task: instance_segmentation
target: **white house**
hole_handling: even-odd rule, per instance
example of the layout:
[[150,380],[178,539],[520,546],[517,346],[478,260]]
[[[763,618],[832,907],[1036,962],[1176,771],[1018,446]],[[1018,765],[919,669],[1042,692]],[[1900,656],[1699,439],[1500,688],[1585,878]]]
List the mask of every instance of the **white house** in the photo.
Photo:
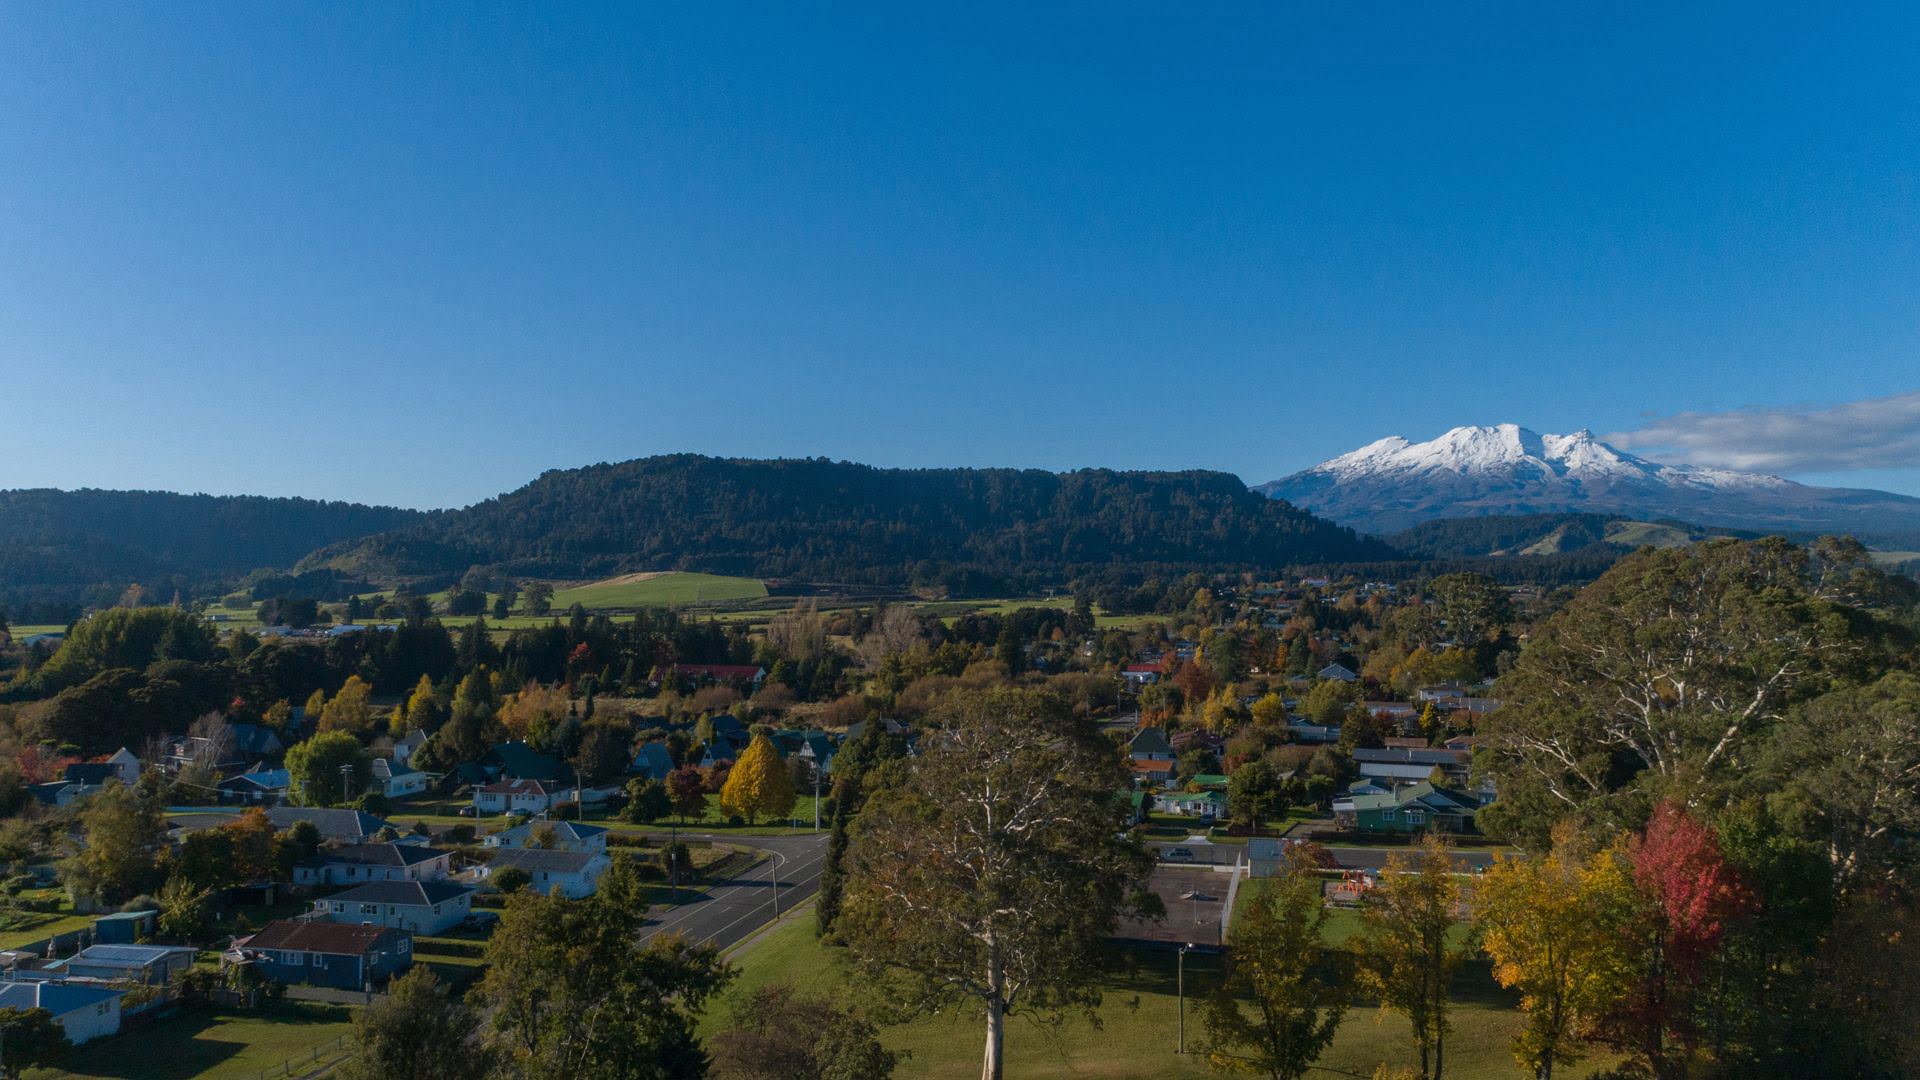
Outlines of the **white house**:
[[424,793],[428,785],[429,775],[398,760],[396,747],[396,757],[392,759],[375,759],[372,763],[373,781],[388,799],[405,798]]
[[503,814],[512,810],[522,810],[530,814],[537,814],[547,811],[560,799],[557,791],[550,791],[546,784],[538,780],[500,780],[483,785],[474,791],[473,802],[477,814]]
[[138,780],[142,770],[142,765],[138,757],[123,746],[106,759],[106,763],[113,766],[116,774],[125,786],[132,787]]
[[403,738],[394,743],[392,757],[395,762],[404,765],[410,764],[412,757],[428,739],[426,735],[420,728],[415,728]]
[[469,913],[473,890],[451,881],[380,881],[361,886],[314,901],[313,917],[330,922],[394,927],[425,935],[438,934],[460,923]]
[[76,1045],[119,1031],[121,1019],[121,1001],[124,991],[91,984],[56,981],[0,982],[0,1007],[24,1011],[36,1008],[45,1008],[65,1033],[69,1041]]
[[293,882],[299,885],[356,885],[377,881],[422,881],[443,880],[450,876],[450,852],[414,844],[379,843],[347,846],[332,850],[324,849],[296,864],[293,870]]
[[531,878],[530,888],[542,894],[549,894],[557,887],[563,896],[574,899],[590,896],[596,889],[598,879],[612,863],[608,856],[575,851],[519,848],[502,848],[478,873],[479,880],[484,880],[509,867],[525,870]]
[[533,846],[543,830],[551,833],[550,849],[597,854],[604,854],[607,846],[607,828],[561,820],[553,821],[529,822],[485,836],[482,841],[484,846],[508,849],[521,849]]

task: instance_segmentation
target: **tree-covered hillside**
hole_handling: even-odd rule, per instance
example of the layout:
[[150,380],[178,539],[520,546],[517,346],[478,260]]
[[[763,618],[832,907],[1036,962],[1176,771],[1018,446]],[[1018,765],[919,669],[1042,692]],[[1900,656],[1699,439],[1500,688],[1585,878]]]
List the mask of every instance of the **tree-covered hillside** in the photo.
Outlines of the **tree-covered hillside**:
[[1390,558],[1390,547],[1249,491],[1237,478],[1223,473],[1084,470],[1068,473],[1005,469],[885,469],[821,459],[750,460],[674,455],[548,473],[516,492],[394,532],[322,549],[300,564],[386,580],[459,575],[474,567],[515,576],[579,578],[634,571],[678,569],[750,576],[880,584],[943,583],[955,589],[1060,581],[1077,571],[1123,565],[1152,571],[1278,567],[1298,562]]
[[0,492],[0,607],[17,621],[65,621],[85,606],[111,603],[134,583],[158,598],[238,579],[255,569],[288,566],[316,546],[396,528],[424,518],[418,511],[296,498],[193,495],[132,491],[31,489]]

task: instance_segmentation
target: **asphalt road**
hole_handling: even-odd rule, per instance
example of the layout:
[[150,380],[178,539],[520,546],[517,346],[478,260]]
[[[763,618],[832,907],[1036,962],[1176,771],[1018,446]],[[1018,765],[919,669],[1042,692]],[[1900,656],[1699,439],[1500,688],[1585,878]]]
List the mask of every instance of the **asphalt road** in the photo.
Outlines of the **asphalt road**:
[[[1214,844],[1198,842],[1160,842],[1148,845],[1164,853],[1167,849],[1178,848],[1190,853],[1190,857],[1174,861],[1199,865],[1232,865],[1245,850],[1244,845]],[[1328,849],[1340,867],[1355,869],[1376,869],[1384,867],[1387,859],[1394,851],[1407,849],[1332,846]],[[1491,865],[1494,857],[1490,852],[1470,849],[1456,849],[1454,856],[1456,865],[1463,870],[1477,872]]]
[[[723,949],[744,939],[775,918],[776,892],[773,879],[778,878],[777,903],[781,913],[816,893],[826,846],[826,833],[813,836],[752,837],[723,834],[682,832],[679,839],[711,841],[760,850],[764,856],[733,878],[710,884],[704,897],[651,914],[642,932],[643,942],[665,932],[679,933],[691,944],[713,944]],[[667,842],[668,834],[648,834],[651,842]]]

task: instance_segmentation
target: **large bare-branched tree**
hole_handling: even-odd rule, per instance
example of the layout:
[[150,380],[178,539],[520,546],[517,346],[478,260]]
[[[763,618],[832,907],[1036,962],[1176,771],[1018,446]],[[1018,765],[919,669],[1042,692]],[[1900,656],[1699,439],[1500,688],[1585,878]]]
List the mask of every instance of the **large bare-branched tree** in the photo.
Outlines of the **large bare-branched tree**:
[[940,708],[918,756],[890,764],[873,775],[871,793],[853,831],[843,912],[834,926],[903,1016],[972,1005],[985,1014],[984,1080],[1002,1080],[1005,1019],[1020,1012],[1055,1021],[1077,1006],[1090,1008],[1100,1002],[1100,947],[1123,909],[1154,902],[1139,888],[1151,859],[1124,835],[1122,791],[1129,779],[1117,753],[1089,722],[1073,717],[1064,703],[1045,693],[1004,687],[957,693]]

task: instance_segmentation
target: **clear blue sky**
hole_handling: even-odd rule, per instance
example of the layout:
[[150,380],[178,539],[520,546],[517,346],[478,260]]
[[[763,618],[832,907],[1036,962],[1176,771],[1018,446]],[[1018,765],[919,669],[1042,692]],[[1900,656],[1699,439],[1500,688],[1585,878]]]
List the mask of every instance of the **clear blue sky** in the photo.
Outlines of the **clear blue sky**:
[[[681,449],[750,456],[821,455],[891,465],[1215,467],[1261,482],[1391,433],[1423,439],[1461,422],[1629,433],[1667,417],[1751,408],[1789,434],[1807,410],[1920,391],[1920,8],[1740,5],[1221,5],[1211,17],[1126,13],[1112,4],[797,13],[777,5],[255,5],[226,3],[0,5],[0,486],[98,486],[312,495],[424,506],[465,505],[552,469]],[[1796,474],[1920,493],[1920,470],[1882,458],[1834,470],[1828,453]],[[1920,431],[1904,409],[1884,437]]]

